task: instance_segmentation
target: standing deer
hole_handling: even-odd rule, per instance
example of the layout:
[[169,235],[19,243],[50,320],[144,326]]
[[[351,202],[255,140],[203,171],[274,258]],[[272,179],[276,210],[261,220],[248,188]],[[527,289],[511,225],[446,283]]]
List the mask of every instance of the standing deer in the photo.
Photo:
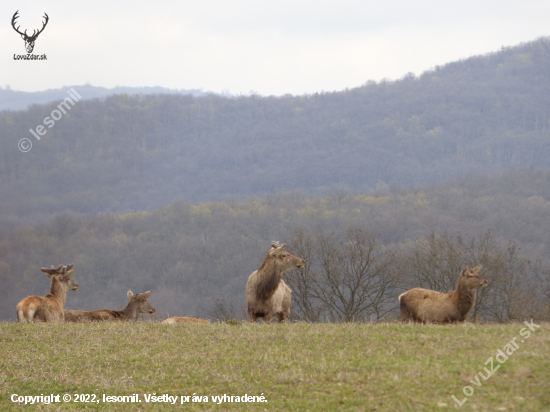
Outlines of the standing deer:
[[60,265],[57,268],[51,267],[51,269],[41,268],[41,271],[46,273],[49,280],[51,278],[50,293],[44,296],[28,296],[20,301],[16,307],[16,311],[18,322],[23,322],[34,323],[35,321],[52,322],[63,322],[64,318],[63,308],[65,303],[67,291],[71,290],[76,291],[79,287],[78,283],[71,278],[74,271],[73,264],[66,266]]
[[463,322],[474,305],[476,297],[476,288],[487,286],[488,282],[479,276],[478,272],[482,265],[480,265],[472,269],[466,267],[461,273],[458,280],[456,290],[444,293],[420,288],[414,288],[402,294],[398,298],[400,305],[402,322],[410,321],[424,323],[430,322],[437,323],[452,323]]
[[136,321],[139,317],[140,313],[147,313],[151,314],[155,313],[155,310],[147,301],[152,292],[151,290],[140,294],[133,294],[131,290],[128,290],[127,294],[129,301],[125,309],[120,311],[105,309],[93,311],[71,310],[64,310],[65,322],[80,322],[103,321],[112,321],[116,320],[125,321]]
[[36,40],[39,34],[43,31],[47,24],[49,20],[48,14],[44,13],[45,21],[42,28],[36,32],[36,30],[33,30],[33,34],[30,36],[27,35],[27,30],[24,32],[19,31],[19,26],[15,28],[16,20],[18,17],[18,11],[13,15],[11,24],[14,30],[19,33],[25,42],[25,47],[28,53],[32,53],[34,46]]
[[286,270],[298,268],[302,268],[305,264],[305,260],[297,257],[283,250],[287,244],[280,245],[276,242],[272,242],[272,248],[268,253],[261,268],[253,272],[249,277],[246,287],[246,300],[250,322],[256,322],[259,317],[262,317],[265,323],[270,323],[273,317],[277,315],[280,322],[284,322],[290,317],[291,295],[291,290],[282,279],[282,275]]

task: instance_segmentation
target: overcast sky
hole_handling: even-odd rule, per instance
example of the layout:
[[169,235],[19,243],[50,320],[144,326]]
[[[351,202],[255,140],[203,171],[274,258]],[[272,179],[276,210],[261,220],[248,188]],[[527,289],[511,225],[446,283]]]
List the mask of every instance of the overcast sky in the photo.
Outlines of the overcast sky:
[[[160,86],[176,89],[198,89],[236,94],[258,93],[262,95],[302,94],[357,87],[369,80],[397,79],[409,72],[417,74],[439,65],[550,35],[550,0],[544,0],[407,0],[263,1],[233,0],[169,1],[165,0],[97,1],[4,1],[0,4],[0,87],[8,85],[17,90],[34,91],[88,83],[97,86]],[[49,23],[37,39],[33,54],[47,54],[47,61],[15,61],[14,54],[26,55],[23,39],[11,28],[11,18],[19,10],[18,26],[29,34],[42,26],[44,11],[49,15]]]

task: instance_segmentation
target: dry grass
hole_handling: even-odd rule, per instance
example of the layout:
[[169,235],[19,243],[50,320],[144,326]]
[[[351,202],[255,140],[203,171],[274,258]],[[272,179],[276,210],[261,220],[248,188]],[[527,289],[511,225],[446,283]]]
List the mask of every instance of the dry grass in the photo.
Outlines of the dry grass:
[[[392,324],[323,324],[255,325],[247,324],[163,325],[157,323],[45,324],[32,325],[0,323],[0,410],[65,410],[82,409],[117,410],[172,410],[177,408],[167,403],[145,403],[144,394],[209,395],[209,403],[178,404],[177,409],[194,410],[325,411],[337,410],[364,411],[396,411],[471,410],[550,411],[550,324],[545,324],[521,344],[519,333],[524,324],[447,326]],[[9,400],[14,392],[20,395],[61,394],[131,395],[138,393],[143,401],[139,404],[105,403],[61,403],[45,406],[18,405]],[[469,383],[484,366],[484,362],[516,336],[519,348],[480,388]],[[212,403],[210,395],[245,395],[264,395],[268,403]],[[450,395],[463,399],[464,385],[474,386],[475,393],[459,409]]]

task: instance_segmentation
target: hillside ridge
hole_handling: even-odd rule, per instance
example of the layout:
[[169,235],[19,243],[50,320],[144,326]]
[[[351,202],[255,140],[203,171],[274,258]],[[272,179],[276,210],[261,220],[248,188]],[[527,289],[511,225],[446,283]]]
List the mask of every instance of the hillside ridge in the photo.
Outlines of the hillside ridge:
[[[332,187],[364,192],[382,185],[416,186],[435,183],[475,173],[499,173],[512,168],[550,168],[550,39],[542,38],[532,42],[437,67],[418,76],[408,75],[397,81],[368,82],[363,86],[346,91],[297,96],[260,96],[122,95],[79,101],[50,128],[44,121],[58,110],[59,102],[32,106],[26,111],[0,111],[0,138],[5,149],[0,153],[0,203],[4,219],[30,219],[68,211],[76,213],[124,213],[136,210],[151,210],[176,200],[195,203],[215,200],[244,199],[250,196],[265,196],[282,191],[294,190],[319,196]],[[33,146],[31,151],[23,154],[16,148],[21,138],[29,138]],[[41,126],[46,132],[39,141],[28,131]]]

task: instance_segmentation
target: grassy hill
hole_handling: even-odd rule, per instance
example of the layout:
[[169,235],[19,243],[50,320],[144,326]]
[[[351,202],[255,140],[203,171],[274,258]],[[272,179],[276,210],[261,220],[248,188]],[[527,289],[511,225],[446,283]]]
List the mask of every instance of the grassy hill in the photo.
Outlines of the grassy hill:
[[[184,410],[317,411],[372,411],[497,410],[548,411],[550,407],[550,323],[541,324],[528,338],[519,334],[529,330],[524,323],[445,326],[396,324],[302,324],[276,325],[224,324],[171,326],[152,323],[64,324],[25,325],[0,323],[0,407],[4,410],[83,410],[125,411],[138,409],[135,403],[103,403],[103,396],[139,395],[139,410]],[[59,402],[46,406],[20,406],[9,399],[12,395],[31,396],[54,394],[71,395],[72,403]],[[211,397],[211,396],[264,396],[267,403],[214,403]],[[178,395],[178,404],[146,402],[146,396]],[[96,395],[100,403],[74,403],[75,394]],[[509,351],[508,359],[499,364],[497,350]],[[491,369],[490,357],[493,361],[494,374],[485,380],[478,375],[489,376],[483,368]],[[192,402],[192,395],[208,396],[208,402]],[[190,403],[181,404],[181,396],[189,396]],[[460,402],[468,398],[459,409],[452,395]],[[518,347],[505,347],[514,339]]]
[[[295,96],[246,96],[116,95],[102,99],[80,100],[37,141],[30,133],[57,109],[59,102],[32,106],[26,111],[0,111],[0,204],[3,219],[19,223],[62,212],[83,213],[149,211],[176,200],[194,203],[217,200],[241,200],[250,196],[263,196],[290,190],[319,195],[334,187],[364,192],[380,185],[401,185],[414,186],[444,181],[471,173],[497,173],[511,168],[550,167],[550,39],[542,39],[437,67],[418,76],[410,75],[396,81],[367,82],[363,86],[338,92]],[[16,146],[24,136],[32,140],[33,147],[29,153],[21,153]]]

